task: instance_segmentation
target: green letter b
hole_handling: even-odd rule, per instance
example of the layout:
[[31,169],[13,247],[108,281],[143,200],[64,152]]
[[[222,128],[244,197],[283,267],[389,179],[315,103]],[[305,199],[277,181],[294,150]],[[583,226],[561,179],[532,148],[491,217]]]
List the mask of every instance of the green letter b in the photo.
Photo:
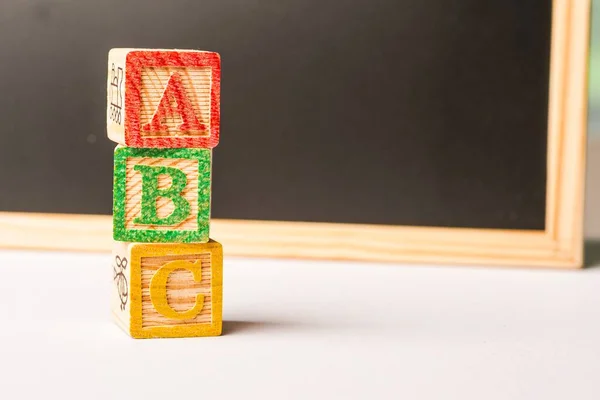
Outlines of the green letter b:
[[[141,173],[142,177],[142,187],[141,210],[140,216],[134,219],[134,224],[151,225],[158,225],[165,226],[176,225],[184,221],[190,214],[190,205],[186,199],[180,195],[187,185],[187,178],[184,172],[177,168],[162,166],[136,165],[133,170]],[[165,218],[159,218],[157,210],[157,201],[159,197],[167,198],[173,202],[174,208],[173,212]],[[164,189],[159,189],[159,175],[170,175],[172,182],[171,187]]]

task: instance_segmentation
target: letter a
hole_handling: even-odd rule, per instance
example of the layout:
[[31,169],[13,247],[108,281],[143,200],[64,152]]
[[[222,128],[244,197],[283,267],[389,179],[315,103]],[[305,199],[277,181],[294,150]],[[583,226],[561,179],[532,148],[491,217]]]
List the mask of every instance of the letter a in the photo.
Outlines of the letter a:
[[[182,132],[199,131],[207,131],[206,126],[200,122],[196,116],[191,102],[185,90],[180,74],[176,72],[170,76],[160,101],[151,121],[142,127],[143,131],[154,133],[164,133],[169,131],[168,126],[163,124],[166,118],[178,116],[181,118],[182,122],[177,129]],[[171,107],[174,102],[177,106]]]

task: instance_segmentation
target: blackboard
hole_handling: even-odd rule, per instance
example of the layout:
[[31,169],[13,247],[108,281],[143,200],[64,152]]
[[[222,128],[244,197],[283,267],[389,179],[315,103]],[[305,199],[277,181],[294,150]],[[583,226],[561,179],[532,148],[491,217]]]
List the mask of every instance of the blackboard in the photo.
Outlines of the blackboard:
[[222,58],[221,141],[213,155],[213,218],[545,231],[547,221],[550,73],[554,7],[551,0],[528,2],[517,0],[369,0],[348,2],[311,0],[243,1],[226,0],[149,2],[144,0],[81,2],[4,0],[0,6],[0,127],[4,141],[0,151],[1,211],[88,214],[111,214],[113,143],[107,139],[105,125],[107,52],[112,47],[185,48],[218,51]]

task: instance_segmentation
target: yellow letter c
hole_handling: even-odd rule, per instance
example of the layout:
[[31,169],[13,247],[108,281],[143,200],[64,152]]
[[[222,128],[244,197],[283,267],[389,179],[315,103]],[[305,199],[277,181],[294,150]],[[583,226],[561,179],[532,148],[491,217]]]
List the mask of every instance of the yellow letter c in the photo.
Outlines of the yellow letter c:
[[175,310],[168,304],[167,295],[167,282],[171,273],[179,269],[185,269],[192,273],[194,281],[200,282],[202,278],[201,269],[201,261],[192,262],[181,260],[176,260],[168,263],[162,266],[151,279],[150,288],[150,297],[153,305],[157,312],[168,318],[181,320],[194,318],[202,311],[204,303],[204,295],[200,294],[197,295],[194,307],[189,310],[180,312]]

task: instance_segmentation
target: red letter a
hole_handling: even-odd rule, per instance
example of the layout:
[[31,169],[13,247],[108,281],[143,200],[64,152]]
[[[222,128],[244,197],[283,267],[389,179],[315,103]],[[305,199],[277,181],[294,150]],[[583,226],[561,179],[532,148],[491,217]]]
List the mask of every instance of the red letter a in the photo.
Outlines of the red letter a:
[[[147,132],[158,133],[168,132],[169,129],[167,125],[162,125],[167,117],[179,115],[182,121],[178,128],[181,131],[206,131],[206,126],[200,122],[196,116],[190,100],[187,95],[180,76],[176,71],[170,76],[163,94],[156,110],[150,123],[143,125],[142,129]],[[177,103],[175,107],[170,107],[173,102]]]

